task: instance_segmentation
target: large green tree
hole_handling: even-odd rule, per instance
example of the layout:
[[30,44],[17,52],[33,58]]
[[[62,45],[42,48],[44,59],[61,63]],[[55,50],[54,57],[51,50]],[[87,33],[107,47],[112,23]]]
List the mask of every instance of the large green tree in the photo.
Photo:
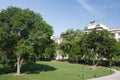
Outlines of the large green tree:
[[114,52],[116,51],[115,45],[116,41],[114,38],[114,34],[106,30],[95,30],[93,31],[88,34],[86,34],[86,36],[83,42],[86,42],[82,44],[84,45],[85,43],[85,46],[83,46],[83,50],[84,48],[87,52],[89,49],[89,51],[85,57],[89,57],[90,60],[94,60],[93,61],[95,65],[95,67],[96,67],[99,61],[103,59],[107,59],[107,60],[111,61],[113,56],[114,56]]
[[49,49],[49,48],[46,47],[50,47],[51,40],[50,38],[52,35],[53,31],[51,26],[44,21],[40,15],[40,14],[34,12],[28,9],[23,9],[15,7],[9,7],[5,10],[1,10],[0,13],[0,54],[3,55],[1,59],[4,61],[8,59],[12,60],[13,62],[17,61],[17,76],[18,74],[19,76],[22,63],[23,59],[25,61],[35,61],[35,56],[46,52],[47,54]]

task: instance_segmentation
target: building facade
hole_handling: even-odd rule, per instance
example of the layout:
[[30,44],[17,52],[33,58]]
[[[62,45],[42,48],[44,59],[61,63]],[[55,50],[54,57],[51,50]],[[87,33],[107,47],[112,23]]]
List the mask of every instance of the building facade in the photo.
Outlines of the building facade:
[[[60,50],[56,50],[56,55],[55,59],[58,60],[67,60],[68,59],[68,55],[64,56],[62,56],[62,52]],[[58,45],[59,46],[62,41],[62,38],[60,37],[52,36],[51,39],[53,39]]]
[[84,32],[87,33],[88,33],[94,30],[107,30],[113,33],[114,33],[115,37],[116,40],[119,41],[120,41],[120,28],[115,28],[111,29],[107,26],[101,23],[97,23],[94,21],[92,21],[85,27]]
[[[89,33],[94,30],[107,30],[113,33],[114,33],[115,37],[116,40],[119,41],[120,41],[120,28],[113,28],[111,29],[107,26],[101,23],[97,23],[94,21],[92,21],[85,27],[84,32],[88,34]],[[67,55],[63,57],[61,52],[58,50],[56,50],[56,58],[54,59],[59,60],[64,60],[68,59],[69,55]],[[52,36],[51,39],[53,39],[58,45],[59,46],[62,41],[62,38],[60,37]]]

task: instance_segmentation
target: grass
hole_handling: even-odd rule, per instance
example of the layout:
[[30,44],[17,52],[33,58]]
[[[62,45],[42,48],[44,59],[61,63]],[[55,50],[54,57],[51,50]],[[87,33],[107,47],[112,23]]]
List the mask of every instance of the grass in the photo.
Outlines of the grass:
[[118,66],[112,66],[112,68],[120,71],[120,67]]
[[14,73],[13,73],[7,72],[5,74],[3,69],[1,71],[3,70],[3,72],[0,73],[0,80],[82,80],[82,71],[83,73],[82,67],[84,67],[84,72],[85,80],[90,78],[94,78],[95,74],[96,71],[96,77],[98,77],[108,75],[110,74],[109,70],[105,68],[100,68],[100,67],[95,70],[92,69],[87,66],[88,65],[84,66],[79,64],[72,64],[65,62],[61,62],[53,61],[49,62],[39,61],[41,62],[37,62],[37,64],[31,65],[23,65],[22,68],[22,74],[24,75],[18,76],[14,76],[15,73],[14,70],[15,69],[11,69],[11,71],[13,71]]

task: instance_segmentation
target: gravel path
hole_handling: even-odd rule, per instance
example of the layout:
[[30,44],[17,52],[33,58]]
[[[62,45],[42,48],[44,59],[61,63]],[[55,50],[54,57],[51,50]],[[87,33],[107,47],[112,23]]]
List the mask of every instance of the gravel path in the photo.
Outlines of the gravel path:
[[116,73],[114,73],[111,75],[106,76],[97,78],[89,79],[87,80],[120,80],[120,71],[118,71],[114,69],[111,69]]

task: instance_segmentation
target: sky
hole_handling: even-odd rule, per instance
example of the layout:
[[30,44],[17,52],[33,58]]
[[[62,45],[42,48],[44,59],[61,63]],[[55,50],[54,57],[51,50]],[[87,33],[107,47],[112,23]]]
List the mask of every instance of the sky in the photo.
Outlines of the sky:
[[13,6],[18,7],[23,9],[30,8],[28,9],[32,10],[37,13],[40,13],[43,19],[49,24],[53,27],[54,33],[55,36],[59,36],[61,33],[66,31],[66,30],[71,28],[75,30],[76,29],[84,30],[85,26],[86,26],[90,23],[88,22],[95,20],[96,22],[100,22],[104,24],[110,28],[119,28],[120,26],[120,0],[0,0],[0,10],[5,9],[10,6]]

